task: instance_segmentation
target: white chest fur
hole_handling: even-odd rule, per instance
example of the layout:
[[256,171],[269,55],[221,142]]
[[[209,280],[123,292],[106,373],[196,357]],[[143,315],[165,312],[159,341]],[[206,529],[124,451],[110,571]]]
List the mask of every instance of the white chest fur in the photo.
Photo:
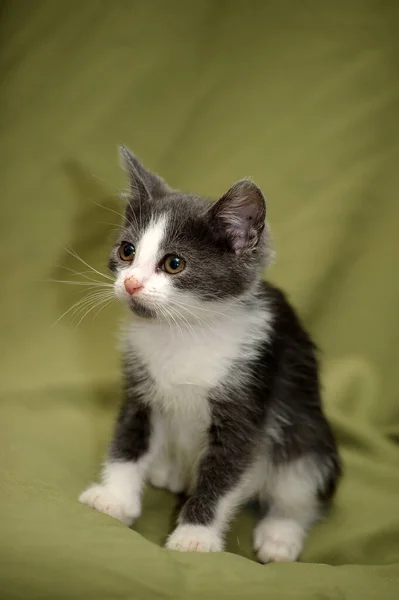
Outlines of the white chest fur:
[[231,370],[233,363],[240,359],[247,360],[258,353],[259,343],[267,337],[271,319],[265,310],[251,313],[245,312],[245,307],[238,312],[206,325],[176,326],[149,321],[131,321],[125,330],[127,347],[145,364],[155,384],[148,388],[148,400],[154,409],[153,416],[156,431],[158,459],[153,464],[152,483],[163,486],[173,462],[173,478],[180,483],[172,486],[178,490],[182,481],[187,481],[187,475],[204,445],[206,432],[210,423],[210,406],[208,400],[209,391],[227,378],[237,377],[236,370]]
[[181,326],[149,321],[131,322],[128,326],[126,332],[128,346],[139,356],[148,369],[160,392],[166,395],[179,395],[179,389],[196,388],[195,396],[202,390],[205,394],[212,388],[224,380],[233,362],[242,357],[249,358],[251,353],[256,353],[259,342],[266,335],[269,324],[268,316],[264,311],[248,315],[241,309],[239,314],[233,314],[208,324]]
[[166,487],[173,491],[181,491],[190,487],[195,477],[193,468],[206,445],[206,432],[210,424],[210,406],[208,400],[209,390],[233,376],[231,369],[233,363],[241,358],[247,359],[258,351],[259,341],[264,339],[269,326],[268,314],[263,311],[248,314],[243,307],[238,314],[232,314],[208,324],[174,325],[150,321],[131,321],[125,331],[127,347],[145,364],[156,386],[149,385],[148,400],[153,407],[154,443],[154,453],[150,470],[150,480],[156,487]]

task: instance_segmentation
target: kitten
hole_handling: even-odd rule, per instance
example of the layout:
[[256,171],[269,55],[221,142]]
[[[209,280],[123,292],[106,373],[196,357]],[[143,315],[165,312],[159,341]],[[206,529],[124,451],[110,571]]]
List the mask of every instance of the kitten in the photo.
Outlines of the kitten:
[[115,277],[115,295],[131,309],[124,331],[124,361],[125,391],[107,461],[102,469],[101,483],[90,486],[80,495],[80,501],[129,525],[141,514],[141,492],[145,482],[177,493],[184,492],[189,496],[165,547],[182,551],[221,551],[224,547],[224,534],[236,510],[250,499],[258,499],[265,511],[254,532],[254,546],[259,562],[296,560],[301,553],[306,533],[332,499],[340,473],[340,462],[334,438],[321,406],[318,367],[314,345],[281,291],[260,279],[270,254],[265,217],[265,200],[259,188],[249,180],[238,181],[216,202],[173,190],[158,176],[150,172],[123,146],[120,151],[130,180],[123,231],[112,251],[108,264]]

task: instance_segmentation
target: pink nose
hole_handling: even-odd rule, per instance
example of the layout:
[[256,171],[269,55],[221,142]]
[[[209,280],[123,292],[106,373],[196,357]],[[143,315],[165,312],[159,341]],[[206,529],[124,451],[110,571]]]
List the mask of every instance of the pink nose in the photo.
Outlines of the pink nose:
[[143,286],[142,285],[138,280],[133,277],[128,277],[130,278],[125,279],[124,284],[126,290],[128,294],[132,295],[141,290]]

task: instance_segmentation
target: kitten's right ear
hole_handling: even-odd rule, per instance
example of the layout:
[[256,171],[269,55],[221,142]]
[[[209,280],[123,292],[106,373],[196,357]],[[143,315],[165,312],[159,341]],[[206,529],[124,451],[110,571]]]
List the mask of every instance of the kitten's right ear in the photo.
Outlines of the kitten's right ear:
[[134,154],[125,146],[121,144],[119,148],[120,155],[122,166],[127,173],[129,178],[129,194],[131,199],[147,200],[151,198],[155,198],[164,196],[172,191],[162,178],[148,170],[144,166]]
[[258,186],[248,179],[244,179],[237,182],[211,207],[210,212],[212,226],[216,231],[218,235],[226,240],[232,251],[239,254],[248,250],[254,250],[260,241],[262,233],[265,227],[266,205],[265,200],[261,191]]

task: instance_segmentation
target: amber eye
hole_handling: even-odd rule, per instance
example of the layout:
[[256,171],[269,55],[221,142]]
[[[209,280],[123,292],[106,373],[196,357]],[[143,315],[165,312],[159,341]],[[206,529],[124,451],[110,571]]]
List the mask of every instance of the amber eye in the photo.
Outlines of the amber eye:
[[167,273],[171,274],[175,274],[179,273],[184,270],[185,266],[185,260],[176,255],[170,254],[165,257],[162,263],[162,267]]
[[127,242],[123,242],[120,247],[119,250],[119,254],[120,258],[124,261],[133,261],[135,254],[135,246],[131,243]]

